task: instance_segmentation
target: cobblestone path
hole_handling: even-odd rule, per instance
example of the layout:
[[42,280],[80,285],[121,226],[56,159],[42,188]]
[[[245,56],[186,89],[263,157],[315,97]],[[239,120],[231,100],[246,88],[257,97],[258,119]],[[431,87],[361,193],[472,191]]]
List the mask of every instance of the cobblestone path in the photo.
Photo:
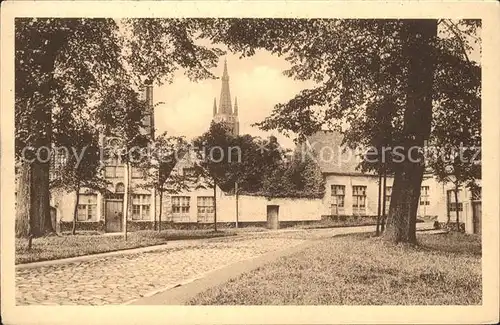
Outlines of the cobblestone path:
[[284,236],[276,238],[254,238],[231,240],[224,240],[200,243],[186,247],[119,256],[99,258],[83,262],[46,266],[28,269],[16,269],[16,305],[61,304],[90,305],[122,304],[152,292],[174,286],[189,279],[201,276],[208,272],[239,261],[256,257],[271,251],[283,249],[303,242],[305,240]]

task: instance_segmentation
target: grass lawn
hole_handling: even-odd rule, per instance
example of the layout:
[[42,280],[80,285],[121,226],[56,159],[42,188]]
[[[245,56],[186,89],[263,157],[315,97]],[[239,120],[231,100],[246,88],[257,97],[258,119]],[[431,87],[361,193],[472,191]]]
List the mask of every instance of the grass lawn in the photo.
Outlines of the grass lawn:
[[200,294],[188,303],[192,305],[340,305],[459,305],[480,304],[482,295],[481,286],[481,237],[456,233],[438,234],[440,235],[419,234],[419,247],[390,244],[368,234],[341,236],[323,240],[301,252],[280,259]]
[[38,238],[34,238],[32,242],[32,248],[29,252],[27,249],[27,240],[20,239],[16,239],[16,248],[15,263],[18,264],[38,261],[49,260],[79,256],[99,253],[164,244],[173,240],[210,238],[231,236],[236,234],[230,231],[196,230],[165,230],[160,233],[156,231],[140,231],[130,232],[126,242],[122,235],[98,235],[94,233],[80,234],[75,235],[51,236]]

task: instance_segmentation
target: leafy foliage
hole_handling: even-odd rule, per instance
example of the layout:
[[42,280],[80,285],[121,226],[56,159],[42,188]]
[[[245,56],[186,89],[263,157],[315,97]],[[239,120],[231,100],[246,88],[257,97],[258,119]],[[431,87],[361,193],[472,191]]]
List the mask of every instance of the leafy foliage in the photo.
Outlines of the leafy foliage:
[[189,189],[189,184],[195,180],[183,174],[173,173],[172,172],[176,164],[184,155],[188,150],[188,144],[183,137],[178,137],[168,136],[166,132],[154,138],[151,144],[151,154],[139,163],[139,167],[142,171],[144,176],[144,182],[139,186],[149,189],[155,189],[158,193],[175,194]]
[[[64,132],[53,132],[53,116],[61,113],[59,118],[70,117],[65,111],[71,111],[74,119],[92,129],[100,122],[111,123],[113,120],[106,110],[113,107],[109,93],[125,94],[124,104],[129,104],[128,100],[136,101],[131,94],[148,79],[157,84],[170,81],[175,70],[182,68],[193,79],[213,77],[208,70],[217,63],[218,56],[222,54],[220,50],[195,44],[195,40],[199,37],[196,31],[200,22],[183,19],[130,19],[120,20],[95,18],[18,18],[15,22],[15,77],[16,155],[18,159],[26,147],[31,155],[40,146],[50,147],[52,143],[60,141],[55,137],[64,136]],[[26,219],[43,228],[51,222],[42,222],[49,217],[49,186],[48,177],[50,166],[45,164],[35,166],[24,164],[22,168],[23,175],[28,175],[33,169],[35,178],[21,177],[22,188],[37,188],[34,196],[18,195],[18,206],[27,206],[24,212],[18,214],[17,219],[22,220],[23,227],[29,224]],[[130,133],[125,137],[135,143],[138,139]],[[34,234],[39,235],[47,230],[35,229]],[[131,124],[127,132],[137,127]],[[36,185],[31,180],[41,178]],[[60,120],[60,125],[71,122]]]
[[253,195],[263,195],[269,197],[322,197],[324,189],[323,177],[316,163],[309,157],[303,157],[297,152],[291,161],[287,162],[289,152],[281,147],[275,137],[270,137],[266,140],[248,135],[239,136],[235,137],[229,134],[228,130],[223,123],[212,123],[210,130],[194,141],[194,147],[199,149],[201,159],[200,168],[207,170],[210,176],[216,179],[218,185],[225,191],[230,192],[234,191],[235,182],[238,182],[239,193]]

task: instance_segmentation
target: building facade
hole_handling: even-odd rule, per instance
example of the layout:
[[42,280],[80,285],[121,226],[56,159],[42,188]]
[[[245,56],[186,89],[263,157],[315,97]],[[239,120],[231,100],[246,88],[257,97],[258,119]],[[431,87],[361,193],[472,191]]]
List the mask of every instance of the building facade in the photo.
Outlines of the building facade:
[[[356,168],[360,162],[355,153],[349,150],[345,151],[342,145],[342,137],[339,133],[327,131],[321,131],[307,138],[307,147],[312,151],[324,177],[325,183],[325,194],[323,198],[322,215],[327,216],[376,216],[378,212],[378,175],[360,172]],[[441,184],[432,174],[425,174],[422,182],[417,215],[420,219],[429,220],[435,220],[441,224],[456,223],[456,211],[459,211],[459,222],[467,233],[479,233],[481,229],[481,180],[475,181],[480,188],[474,192],[463,186],[458,190],[458,202],[456,202],[454,193],[455,189],[452,183]],[[385,190],[386,196],[385,209],[388,214],[394,180],[393,176],[387,176]]]
[[[186,191],[172,195],[165,195],[160,203],[159,195],[153,190],[144,187],[145,179],[140,170],[133,168],[128,176],[125,166],[115,159],[107,161],[104,172],[106,180],[110,183],[106,194],[83,188],[80,192],[76,218],[79,229],[92,229],[109,232],[123,232],[126,222],[128,230],[151,229],[155,223],[159,221],[177,224],[212,224],[217,206],[217,222],[236,224],[266,224],[270,207],[279,209],[279,221],[284,222],[303,222],[318,221],[325,217],[336,216],[376,217],[378,211],[378,193],[379,187],[377,175],[358,171],[359,157],[352,151],[345,151],[342,145],[342,136],[337,132],[321,131],[307,138],[305,154],[312,154],[323,175],[325,183],[325,193],[323,199],[304,199],[288,198],[272,199],[254,196],[237,196],[225,193],[217,187],[214,194],[214,189],[202,182],[194,184]],[[455,199],[453,184],[441,184],[431,175],[425,175],[422,182],[418,210],[418,217],[428,220],[435,220],[442,224],[456,221],[456,211],[459,211],[459,221],[468,233],[478,233],[481,229],[481,199],[480,190],[474,193],[465,188],[459,190],[457,203]],[[233,106],[231,99],[227,62],[225,60],[221,84],[221,90],[218,107],[215,98],[213,105],[213,121],[226,123],[234,136],[239,135],[238,105],[236,97]],[[63,230],[71,227],[76,199],[76,193],[53,192],[51,196],[52,206],[56,209],[58,218]],[[143,93],[150,109],[144,118],[144,132],[154,138],[153,88],[151,84],[147,84]],[[193,162],[196,158],[192,152],[183,156],[174,167],[170,175],[181,174],[185,175],[193,172]],[[388,175],[384,190],[386,194],[386,213],[389,209],[394,178]],[[125,211],[127,200],[124,194],[127,183],[131,187],[129,210]],[[102,137],[103,144],[112,145],[113,137]],[[128,219],[124,220],[126,214]]]
[[[123,232],[127,223],[127,230],[152,228],[156,221],[182,223],[212,223],[214,218],[214,190],[200,184],[195,184],[187,191],[171,195],[164,195],[160,203],[159,194],[153,189],[149,189],[144,186],[146,181],[140,169],[132,167],[129,176],[124,164],[114,157],[105,161],[104,176],[109,183],[106,193],[102,193],[85,188],[80,189],[76,218],[77,228],[89,230],[93,229],[108,232]],[[224,60],[220,98],[218,108],[214,98],[213,121],[226,123],[234,136],[239,134],[238,106],[236,98],[233,106],[231,100],[227,62]],[[51,194],[51,206],[55,208],[58,220],[63,230],[70,228],[73,221],[73,213],[76,201],[76,193],[69,193],[53,190]],[[143,118],[143,132],[153,139],[155,130],[153,103],[153,85],[147,81],[141,95],[148,105],[148,110]],[[177,163],[171,173],[184,174],[191,172],[194,157],[191,153],[182,157]],[[119,147],[119,139],[108,135],[102,135],[100,140],[102,146]],[[125,189],[128,185],[130,190],[129,199],[125,195]],[[222,196],[222,192],[217,186],[216,191],[217,195]],[[128,205],[128,211],[125,210]]]

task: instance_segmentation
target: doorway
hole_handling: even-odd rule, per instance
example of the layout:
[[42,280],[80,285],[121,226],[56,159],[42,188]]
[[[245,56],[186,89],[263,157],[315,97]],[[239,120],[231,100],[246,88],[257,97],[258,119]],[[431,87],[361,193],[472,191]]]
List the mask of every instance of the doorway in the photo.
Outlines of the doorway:
[[279,229],[279,206],[277,205],[267,205],[267,227],[270,229]]
[[123,214],[123,196],[122,199],[107,199],[106,202],[105,228],[106,232],[122,232]]

